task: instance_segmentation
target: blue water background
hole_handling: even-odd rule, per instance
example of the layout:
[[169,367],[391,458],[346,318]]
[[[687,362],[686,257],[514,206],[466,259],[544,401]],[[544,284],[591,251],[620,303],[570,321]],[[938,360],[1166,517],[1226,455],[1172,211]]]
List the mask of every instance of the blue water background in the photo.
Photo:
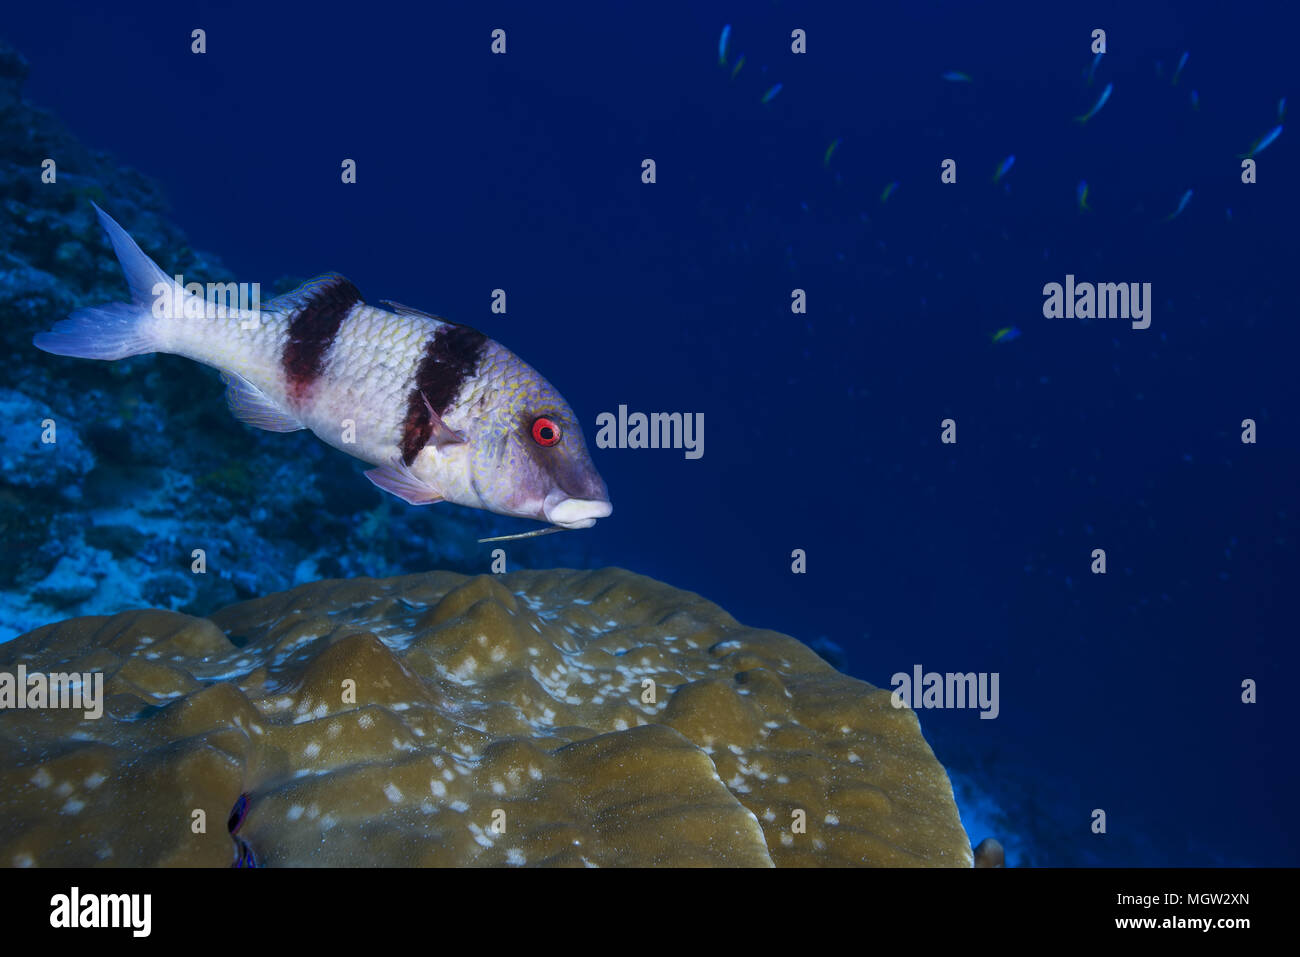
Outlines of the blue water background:
[[[883,687],[898,670],[999,672],[1001,715],[924,711],[920,719],[941,760],[987,795],[1004,838],[1023,843],[1026,861],[1065,864],[1298,864],[1294,704],[1300,431],[1297,427],[1296,130],[1260,154],[1258,184],[1242,186],[1236,155],[1272,126],[1278,97],[1298,100],[1295,4],[668,4],[317,5],[295,12],[265,4],[137,3],[124,7],[52,2],[7,10],[5,35],[33,64],[26,97],[58,114],[81,140],[162,181],[187,236],[250,282],[340,270],[372,301],[393,298],[478,327],[534,364],[558,386],[593,434],[600,411],[704,412],[705,456],[692,462],[675,450],[594,450],[616,512],[586,534],[602,559],[704,594],[745,622],[844,647],[850,672]],[[1042,285],[1078,279],[1153,284],[1152,327],[1042,318]],[[735,79],[717,63],[718,31],[727,22],[747,64]],[[1107,29],[1109,50],[1091,87],[1084,84],[1092,28]],[[1073,123],[1109,81],[1114,97],[1086,127]],[[508,55],[489,55],[492,28],[508,30]],[[958,445],[939,444],[939,421],[957,419]],[[939,183],[940,160],[958,160],[958,184]],[[1241,680],[1259,681],[1259,704],[1240,704]],[[1088,573],[1094,547],[1107,549],[1108,575]],[[189,31],[207,29],[207,55],[189,53]],[[792,28],[808,30],[808,55],[790,53]],[[491,289],[508,291],[508,315],[489,312]],[[342,158],[358,161],[358,184],[340,184]],[[807,290],[808,315],[791,314],[791,289]],[[1238,440],[1245,417],[1259,422],[1258,445]],[[1092,809],[1107,810],[1108,834],[1089,833]],[[1161,223],[1189,187],[1195,195],[1180,218]],[[1075,184],[1087,179],[1092,212],[1076,208]],[[807,575],[790,573],[794,548],[807,550]],[[658,183],[641,183],[642,158],[657,161]],[[1001,185],[990,177],[1008,153],[1017,159]],[[1192,52],[1177,87],[1168,79],[1182,51]],[[990,335],[1008,325],[1021,337],[995,346]],[[944,70],[969,72],[971,85],[941,81]]]

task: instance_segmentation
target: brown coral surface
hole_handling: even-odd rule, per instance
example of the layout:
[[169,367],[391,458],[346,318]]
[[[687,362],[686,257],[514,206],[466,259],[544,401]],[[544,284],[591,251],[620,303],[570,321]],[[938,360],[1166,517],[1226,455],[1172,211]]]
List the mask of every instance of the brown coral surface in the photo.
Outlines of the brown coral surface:
[[893,708],[890,693],[837,673],[800,642],[775,632],[747,628],[701,597],[619,569],[533,571],[474,577],[442,572],[393,578],[322,581],[224,609],[207,620],[156,609],[74,619],[41,628],[0,647],[0,671],[104,672],[104,714],[94,721],[75,709],[0,711],[0,865],[230,865],[235,855],[226,819],[242,793],[250,798],[240,833],[261,865],[972,865],[946,774],[923,739],[914,713]]

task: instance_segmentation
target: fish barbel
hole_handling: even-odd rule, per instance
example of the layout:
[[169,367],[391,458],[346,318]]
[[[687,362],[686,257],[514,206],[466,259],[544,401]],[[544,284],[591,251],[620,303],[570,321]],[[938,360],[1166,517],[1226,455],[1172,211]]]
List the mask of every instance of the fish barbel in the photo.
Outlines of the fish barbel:
[[613,512],[606,487],[591,461],[578,420],[563,397],[542,376],[507,349],[476,330],[392,302],[387,310],[366,304],[354,285],[338,274],[326,274],[255,309],[232,308],[204,300],[164,273],[114,220],[94,206],[125,273],[134,301],[81,309],[33,339],[38,348],[57,355],[110,360],[157,352],[181,355],[221,370],[232,414],[250,426],[277,433],[308,429],[324,442],[372,466],[365,474],[375,485],[415,506],[445,501],[496,513],[545,521],[555,530],[585,528]]

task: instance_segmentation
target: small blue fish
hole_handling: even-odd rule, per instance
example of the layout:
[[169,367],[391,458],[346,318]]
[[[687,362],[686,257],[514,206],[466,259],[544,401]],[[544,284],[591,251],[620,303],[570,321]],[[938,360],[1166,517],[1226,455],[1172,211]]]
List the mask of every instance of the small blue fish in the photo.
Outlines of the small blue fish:
[[1183,69],[1189,58],[1189,50],[1182,53],[1176,69],[1171,80],[1171,85],[1176,85]]
[[1015,156],[1013,154],[1006,157],[999,165],[996,170],[992,180],[995,183],[999,182],[1015,163]]
[[249,795],[245,793],[239,796],[228,818],[228,830],[232,835],[236,833],[242,825],[247,816],[249,807]]
[[719,60],[719,65],[726,65],[727,59],[727,52],[731,28],[731,24],[725,24],[720,35],[718,50]]
[[831,142],[824,154],[823,163],[824,167],[829,167],[829,164],[836,150],[842,141],[841,138],[837,138]]
[[1283,130],[1283,126],[1280,124],[1260,138],[1255,141],[1246,153],[1237,155],[1239,159],[1248,158],[1252,158],[1270,145],[1279,137]]
[[1286,97],[1284,96],[1279,99],[1277,107],[1277,118],[1280,120],[1284,118],[1286,110]]
[[745,64],[746,58],[743,53],[738,59],[731,73],[731,79],[734,80]]
[[770,103],[779,93],[783,87],[783,84],[778,82],[766,91],[761,100],[763,104]]
[[1199,94],[1197,90],[1193,89],[1191,92],[1190,97],[1191,104],[1193,109],[1199,111],[1199,107],[1200,103],[1199,98]]
[[236,836],[232,838],[234,839],[236,850],[236,859],[231,867],[240,869],[247,868],[257,868],[258,866],[255,856],[250,846],[242,838]]
[[1172,220],[1182,213],[1193,195],[1193,190],[1189,188],[1181,197],[1177,207],[1172,213],[1163,220],[1163,222],[1168,222]]
[[958,71],[948,71],[940,75],[942,79],[951,82],[968,83],[972,82],[972,78],[966,73]]
[[882,204],[887,202],[890,197],[899,185],[897,181],[892,181],[887,184],[882,192],[880,199]]
[[1108,83],[1100,95],[1093,107],[1084,115],[1075,117],[1075,121],[1082,124],[1098,113],[1108,100],[1113,90],[1113,83]]
[[1096,69],[1105,53],[1099,51],[1096,53],[1086,74],[1086,85],[1091,85],[1093,81]]
[[1001,343],[1013,341],[1020,337],[1021,333],[1019,329],[1014,327],[1005,327],[992,334],[991,339],[993,343]]
[[1083,211],[1091,210],[1087,203],[1090,188],[1086,181],[1080,181],[1076,188],[1076,198],[1079,209]]

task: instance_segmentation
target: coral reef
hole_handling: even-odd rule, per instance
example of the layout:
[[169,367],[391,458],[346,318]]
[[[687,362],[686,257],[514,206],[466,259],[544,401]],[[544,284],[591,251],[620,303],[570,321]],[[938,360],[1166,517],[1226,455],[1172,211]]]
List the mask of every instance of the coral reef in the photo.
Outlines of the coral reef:
[[523,572],[474,578],[444,571],[396,578],[322,581],[223,609],[206,619],[158,609],[62,621],[0,646],[0,671],[104,673],[103,717],[59,709],[11,711],[0,722],[0,864],[231,866],[237,853],[263,866],[310,865],[970,865],[973,857],[946,778],[909,710],[894,709],[889,693],[833,671],[807,646],[781,634],[745,627],[699,596],[620,569]]
[[[126,282],[89,204],[93,199],[107,208],[162,267],[198,281],[266,280],[257,276],[234,277],[217,259],[193,249],[169,221],[162,193],[151,180],[80,144],[54,116],[22,99],[27,64],[20,54],[0,42],[0,343],[11,357],[0,402],[0,530],[8,546],[0,560],[0,642],[67,614],[102,614],[133,606],[154,605],[196,614],[323,576],[390,575],[415,568],[440,567],[470,572],[486,570],[489,551],[475,539],[518,527],[455,508],[412,509],[369,486],[356,463],[304,434],[273,435],[240,425],[227,411],[217,373],[174,356],[143,356],[112,364],[48,356],[31,346],[31,337],[79,307],[125,299]],[[576,536],[508,547],[511,568],[533,564],[544,553],[546,563],[593,564],[586,539]],[[205,577],[190,574],[193,549],[204,549],[209,567]],[[304,277],[285,277],[264,287],[280,293]],[[47,419],[56,423],[56,442],[41,441]],[[43,161],[56,161],[54,182],[43,181]],[[344,263],[322,263],[321,270],[346,267]]]

